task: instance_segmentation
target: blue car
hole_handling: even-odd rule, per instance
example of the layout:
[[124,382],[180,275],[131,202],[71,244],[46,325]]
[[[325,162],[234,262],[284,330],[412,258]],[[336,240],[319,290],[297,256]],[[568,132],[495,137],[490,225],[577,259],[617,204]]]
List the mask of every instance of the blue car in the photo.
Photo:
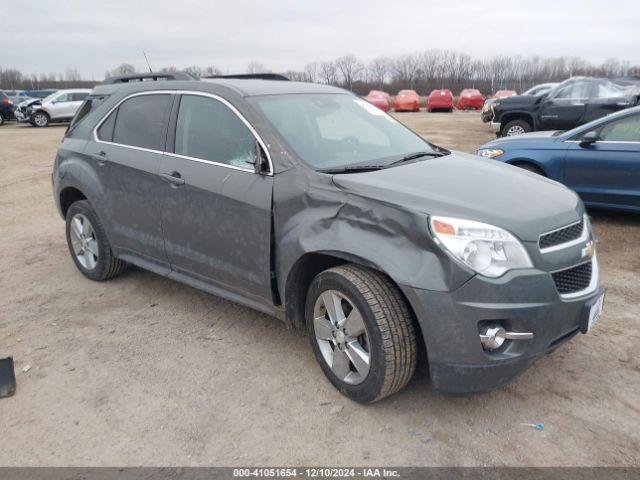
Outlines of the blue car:
[[475,153],[481,156],[518,166],[560,182],[577,192],[588,207],[640,212],[640,107],[634,107],[604,117],[568,131],[545,131],[500,138],[482,145]]

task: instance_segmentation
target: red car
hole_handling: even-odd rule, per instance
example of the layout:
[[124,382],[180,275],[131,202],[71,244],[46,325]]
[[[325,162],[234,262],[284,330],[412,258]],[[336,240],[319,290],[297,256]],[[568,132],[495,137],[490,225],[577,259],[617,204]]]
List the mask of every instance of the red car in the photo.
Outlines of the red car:
[[413,90],[402,90],[395,96],[394,103],[394,108],[396,112],[407,111],[420,111],[420,98],[418,94]]
[[495,93],[494,98],[496,99],[500,99],[518,95],[517,94],[517,92],[512,90],[500,90]]
[[438,90],[433,90],[427,98],[426,105],[427,111],[430,112],[434,110],[442,110],[453,111],[454,107],[454,98],[452,92],[448,89],[440,89]]
[[468,109],[481,110],[484,104],[484,98],[478,89],[463,89],[459,95],[458,99],[457,110],[463,110]]
[[385,92],[375,90],[371,90],[366,97],[364,97],[365,100],[374,105],[380,109],[386,112],[390,111],[390,96]]

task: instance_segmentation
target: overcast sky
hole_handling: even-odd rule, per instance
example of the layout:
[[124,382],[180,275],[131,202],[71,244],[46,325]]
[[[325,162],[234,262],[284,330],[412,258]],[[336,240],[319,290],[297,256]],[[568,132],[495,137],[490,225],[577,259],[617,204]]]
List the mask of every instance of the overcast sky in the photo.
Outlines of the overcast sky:
[[479,57],[503,54],[554,56],[580,56],[597,63],[612,55],[640,65],[640,0],[590,0],[484,1],[372,0],[365,2],[342,0],[223,1],[129,0],[32,0],[16,3],[9,9],[6,0],[0,0],[6,7],[0,17],[0,67],[19,69],[27,73],[60,72],[71,66],[88,78],[102,79],[105,71],[125,62],[142,69],[146,66],[141,51],[146,51],[154,68],[168,66],[215,65],[228,73],[244,72],[249,61],[258,60],[272,70],[301,69],[307,61],[331,59],[350,52],[365,60],[379,56],[433,49],[453,49]]

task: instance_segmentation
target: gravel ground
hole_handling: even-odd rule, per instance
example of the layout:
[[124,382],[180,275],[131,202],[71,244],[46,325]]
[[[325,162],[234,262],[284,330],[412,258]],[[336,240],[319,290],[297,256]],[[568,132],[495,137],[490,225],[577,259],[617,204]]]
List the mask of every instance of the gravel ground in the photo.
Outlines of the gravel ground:
[[[304,337],[274,319],[136,268],[110,282],[94,283],[81,276],[70,259],[64,237],[64,227],[52,200],[50,177],[52,162],[65,127],[36,128],[8,124],[0,128],[0,356],[14,355],[19,389],[14,397],[0,400],[0,466],[68,465],[83,466],[130,465],[451,465],[640,465],[640,249],[640,216],[593,212],[601,266],[608,293],[604,314],[592,334],[580,335],[503,389],[479,396],[452,398],[438,395],[431,391],[424,367],[404,391],[372,406],[361,406],[342,397],[323,376]],[[493,137],[476,113],[432,114],[398,114],[400,119],[436,143],[468,152]],[[541,433],[520,423],[545,422]]]

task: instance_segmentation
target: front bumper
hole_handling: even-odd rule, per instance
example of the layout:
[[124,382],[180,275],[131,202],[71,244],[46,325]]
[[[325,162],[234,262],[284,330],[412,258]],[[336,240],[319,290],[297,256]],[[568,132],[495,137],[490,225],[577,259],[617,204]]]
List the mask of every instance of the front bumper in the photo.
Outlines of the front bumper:
[[491,130],[497,133],[498,132],[500,132],[501,128],[501,123],[499,122],[490,121],[490,126]]
[[25,123],[30,121],[30,118],[28,114],[19,109],[15,109],[15,116],[17,121],[21,123]]
[[[603,289],[598,283],[593,290],[581,297],[566,299],[560,297],[549,273],[532,269],[509,272],[497,279],[475,276],[456,291],[450,292],[439,292],[400,286],[411,304],[421,327],[427,351],[432,384],[435,390],[451,394],[466,394],[482,392],[502,386],[527,369],[535,360],[556,348],[584,329],[590,305],[603,293]],[[479,324],[498,322],[512,332],[533,332],[534,339],[507,341],[500,349],[490,352],[483,349],[479,335]]]

